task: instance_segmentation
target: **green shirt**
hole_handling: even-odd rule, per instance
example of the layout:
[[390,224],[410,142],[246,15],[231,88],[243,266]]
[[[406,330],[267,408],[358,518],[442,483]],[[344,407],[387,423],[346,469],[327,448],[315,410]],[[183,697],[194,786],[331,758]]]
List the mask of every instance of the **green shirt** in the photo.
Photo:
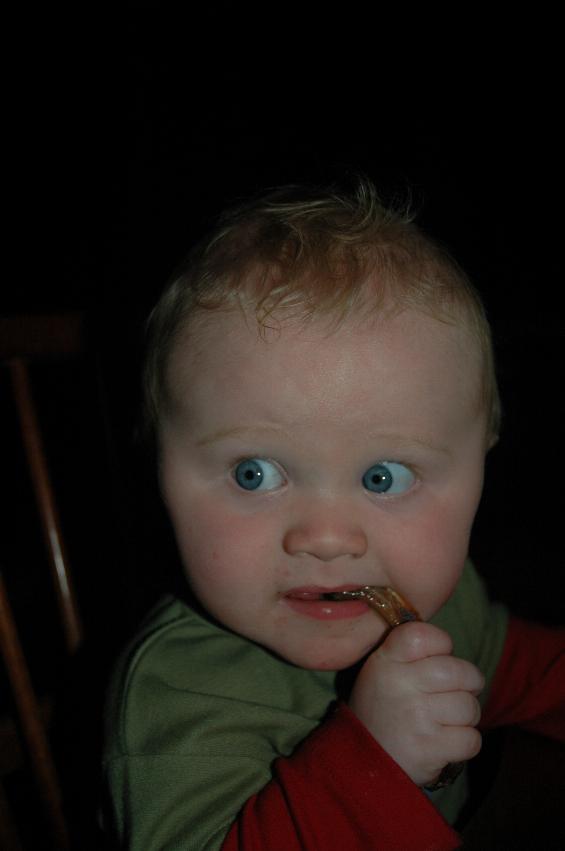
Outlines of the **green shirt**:
[[[116,831],[127,848],[148,851],[152,849],[218,849],[243,804],[270,781],[273,760],[292,754],[296,747],[319,723],[338,696],[335,672],[318,672],[295,667],[246,639],[214,625],[180,601],[169,597],[152,615],[118,667],[108,702],[105,768],[111,796]],[[480,699],[484,702],[504,644],[508,616],[501,606],[491,604],[473,567],[468,563],[452,598],[431,621],[452,635],[455,656],[472,661],[484,674],[487,685]],[[463,774],[452,787],[433,793],[432,800],[452,824],[466,798],[466,781]]]

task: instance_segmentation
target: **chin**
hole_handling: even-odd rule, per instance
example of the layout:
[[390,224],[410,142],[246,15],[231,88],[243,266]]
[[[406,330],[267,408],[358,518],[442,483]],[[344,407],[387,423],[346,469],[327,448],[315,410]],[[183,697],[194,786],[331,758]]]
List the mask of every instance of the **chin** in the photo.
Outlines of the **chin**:
[[312,650],[310,653],[303,650],[297,650],[296,653],[291,652],[287,652],[280,654],[286,661],[298,667],[308,670],[325,672],[340,671],[349,668],[357,663],[366,656],[372,647],[365,649],[361,652],[352,650],[348,652],[343,648],[336,648],[334,652],[329,647],[325,647],[318,650]]

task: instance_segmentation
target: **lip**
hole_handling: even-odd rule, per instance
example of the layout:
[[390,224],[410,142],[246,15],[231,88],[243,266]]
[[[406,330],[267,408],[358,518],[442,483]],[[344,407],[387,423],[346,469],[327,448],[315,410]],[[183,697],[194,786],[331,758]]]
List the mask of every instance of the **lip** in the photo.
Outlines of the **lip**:
[[308,586],[295,588],[291,589],[284,594],[285,598],[309,600],[318,600],[321,595],[331,593],[346,591],[355,591],[366,586],[362,584],[344,584],[344,585],[328,587],[326,586]]
[[329,601],[320,599],[322,594],[356,590],[364,586],[360,584],[345,584],[338,586],[308,586],[293,588],[286,592],[282,598],[285,604],[296,614],[317,620],[338,620],[361,617],[371,611],[364,600]]

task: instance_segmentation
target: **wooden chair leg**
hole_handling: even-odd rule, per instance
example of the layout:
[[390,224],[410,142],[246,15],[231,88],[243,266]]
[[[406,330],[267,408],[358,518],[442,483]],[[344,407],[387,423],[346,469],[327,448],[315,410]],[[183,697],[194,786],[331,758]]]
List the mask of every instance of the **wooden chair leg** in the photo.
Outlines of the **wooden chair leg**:
[[15,401],[20,421],[22,437],[43,529],[45,542],[50,564],[68,650],[71,654],[76,651],[81,641],[82,631],[69,565],[53,490],[43,447],[40,429],[32,393],[27,365],[22,359],[14,358],[9,362]]
[[42,721],[40,710],[20,643],[4,583],[3,577],[0,572],[0,647],[11,684],[23,735],[25,739],[33,770],[39,789],[49,826],[59,849],[65,851],[70,847],[68,833],[63,813],[60,790],[55,768]]

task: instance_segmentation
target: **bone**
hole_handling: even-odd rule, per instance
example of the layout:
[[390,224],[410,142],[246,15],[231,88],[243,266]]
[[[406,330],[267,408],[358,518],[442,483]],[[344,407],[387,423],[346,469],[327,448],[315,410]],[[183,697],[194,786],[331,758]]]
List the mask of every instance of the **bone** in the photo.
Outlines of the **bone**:
[[390,587],[378,586],[365,586],[354,591],[331,592],[324,595],[324,599],[339,601],[354,599],[364,599],[370,607],[382,617],[389,627],[393,628],[403,623],[421,620],[418,612],[401,594]]

